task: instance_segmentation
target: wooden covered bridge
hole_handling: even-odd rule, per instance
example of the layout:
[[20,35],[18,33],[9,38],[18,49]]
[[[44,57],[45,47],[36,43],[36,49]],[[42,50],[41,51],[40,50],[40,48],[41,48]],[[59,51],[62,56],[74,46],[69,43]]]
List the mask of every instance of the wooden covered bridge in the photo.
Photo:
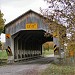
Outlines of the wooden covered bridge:
[[47,32],[48,26],[44,23],[44,19],[46,19],[41,15],[31,10],[28,11],[12,21],[5,25],[6,40],[6,48],[10,48],[8,49],[12,51],[12,55],[9,51],[9,60],[14,60],[12,61],[24,59],[28,57],[32,57],[41,55],[42,53],[42,44],[48,41],[53,41],[53,39],[52,35],[49,35],[49,37],[45,37],[45,33]]

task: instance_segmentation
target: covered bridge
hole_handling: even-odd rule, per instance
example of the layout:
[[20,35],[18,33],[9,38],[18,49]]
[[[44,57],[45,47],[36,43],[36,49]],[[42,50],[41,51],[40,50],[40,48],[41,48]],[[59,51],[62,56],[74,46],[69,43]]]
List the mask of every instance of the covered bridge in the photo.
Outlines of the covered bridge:
[[49,37],[45,37],[45,33],[47,32],[48,26],[44,23],[44,19],[46,19],[41,15],[31,10],[28,11],[12,21],[5,25],[6,42],[6,48],[8,48],[10,49],[8,50],[13,52],[12,53],[11,55],[10,52],[9,53],[9,60],[15,60],[13,61],[29,58],[27,57],[32,57],[41,55],[42,53],[42,44],[48,41],[53,41],[53,39],[52,35],[49,35]]

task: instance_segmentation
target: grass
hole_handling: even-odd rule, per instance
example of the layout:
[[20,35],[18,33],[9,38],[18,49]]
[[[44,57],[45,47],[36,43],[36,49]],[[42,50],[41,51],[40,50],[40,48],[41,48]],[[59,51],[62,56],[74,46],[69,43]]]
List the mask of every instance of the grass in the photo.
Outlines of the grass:
[[7,50],[0,50],[0,59],[7,59],[8,57],[6,51]]
[[6,50],[0,50],[0,66],[5,65],[7,62],[8,56],[6,52]]
[[44,50],[43,53],[44,56],[49,55],[54,53],[53,49],[48,49],[50,50]]
[[44,71],[43,72],[41,75],[75,75],[75,64],[68,64],[70,65],[65,64],[61,64],[55,63],[57,64],[54,63],[49,64],[49,67]]
[[[41,75],[75,75],[75,63],[72,63],[70,60],[70,58],[68,58],[64,59],[65,60],[58,62],[54,62],[53,60],[53,62],[49,64],[48,68],[41,73]],[[54,51],[50,49],[49,51],[47,50],[46,49],[43,53],[44,56],[55,53],[53,52]]]

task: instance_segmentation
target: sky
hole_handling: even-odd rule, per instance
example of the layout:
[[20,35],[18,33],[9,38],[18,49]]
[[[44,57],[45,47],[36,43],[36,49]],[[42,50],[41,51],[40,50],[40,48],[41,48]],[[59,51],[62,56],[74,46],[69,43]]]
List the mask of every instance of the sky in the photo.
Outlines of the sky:
[[4,14],[4,18],[6,19],[6,23],[5,21],[6,24],[13,20],[14,19],[21,15],[27,11],[31,9],[36,12],[40,13],[40,6],[42,9],[46,8],[47,4],[48,3],[44,2],[44,0],[0,0],[0,8],[3,14]]
[[[0,9],[4,15],[4,19],[6,19],[5,25],[6,24],[13,20],[27,11],[31,9],[36,12],[38,13],[42,13],[40,11],[40,7],[43,9],[47,7],[47,3],[45,2],[43,1],[45,0],[0,0]],[[1,42],[5,42],[5,36],[3,33],[1,36],[1,40],[0,38]]]

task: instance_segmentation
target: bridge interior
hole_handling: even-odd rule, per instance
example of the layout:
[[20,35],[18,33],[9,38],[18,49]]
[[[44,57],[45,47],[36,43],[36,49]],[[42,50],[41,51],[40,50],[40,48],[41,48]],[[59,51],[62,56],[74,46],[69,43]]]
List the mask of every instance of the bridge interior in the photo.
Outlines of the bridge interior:
[[[13,35],[14,39],[14,59],[23,59],[27,57],[32,57],[40,55],[42,55],[42,44],[48,41],[53,41],[53,37],[52,36],[46,37],[44,35],[46,32],[43,30],[22,30],[17,33]],[[15,37],[14,38],[14,36],[15,36]]]

